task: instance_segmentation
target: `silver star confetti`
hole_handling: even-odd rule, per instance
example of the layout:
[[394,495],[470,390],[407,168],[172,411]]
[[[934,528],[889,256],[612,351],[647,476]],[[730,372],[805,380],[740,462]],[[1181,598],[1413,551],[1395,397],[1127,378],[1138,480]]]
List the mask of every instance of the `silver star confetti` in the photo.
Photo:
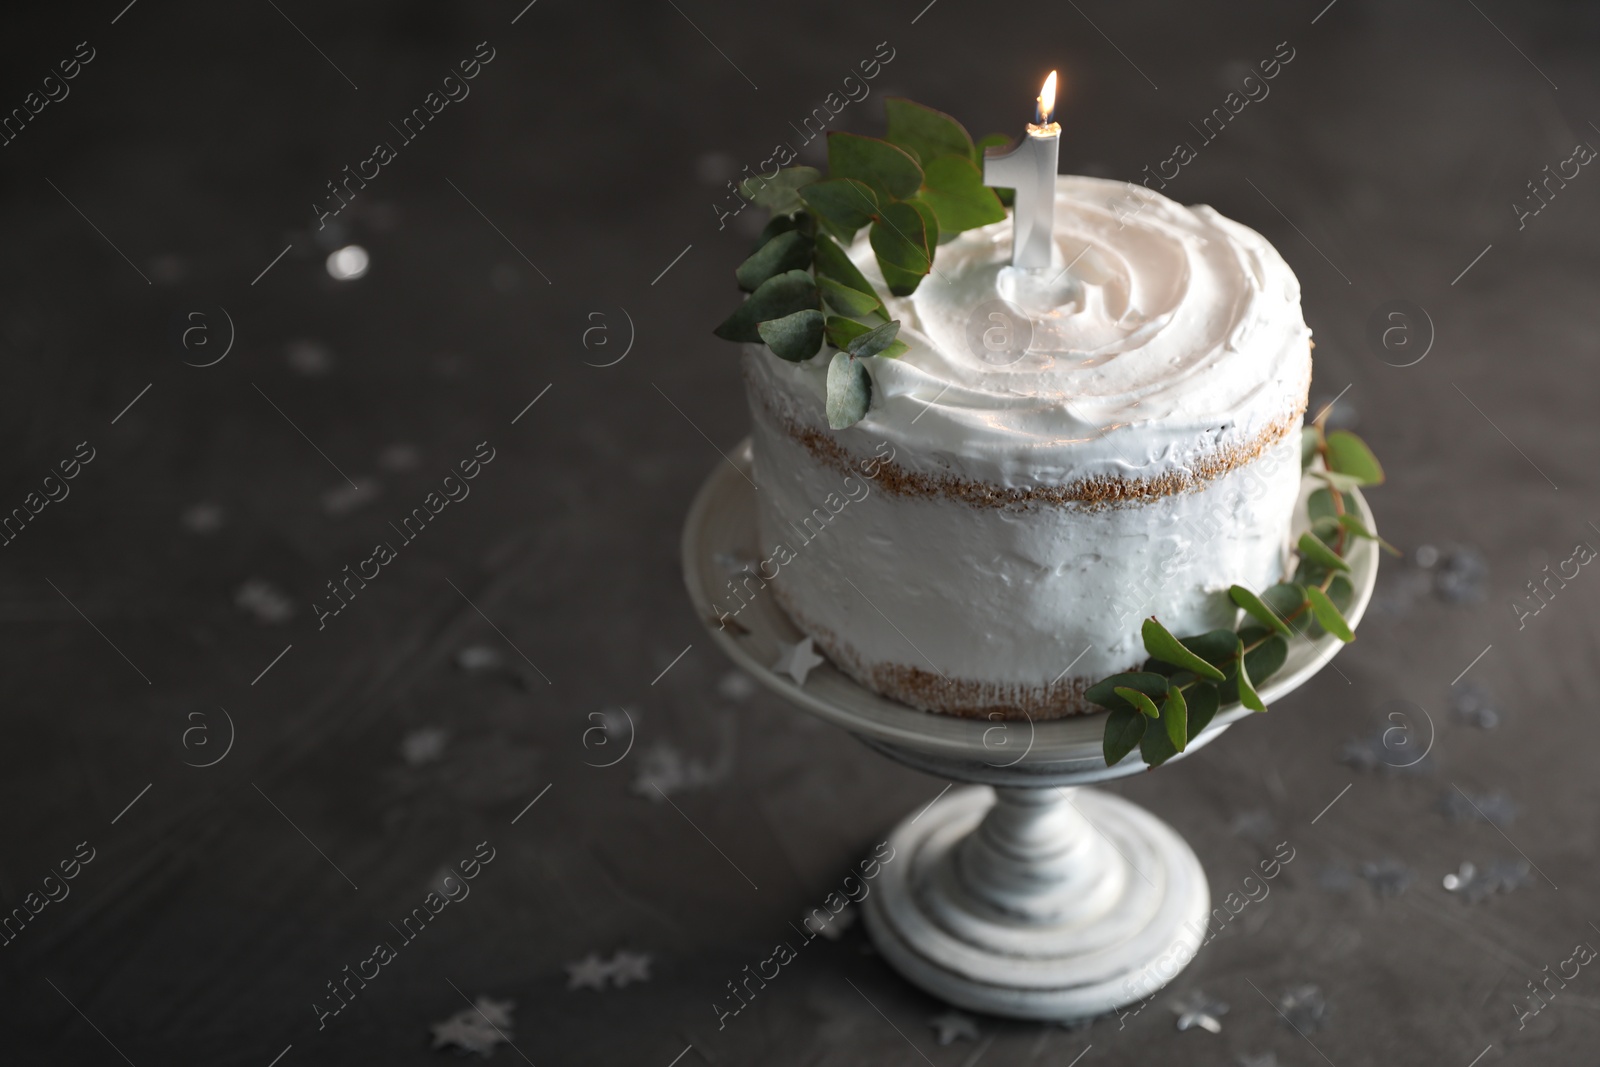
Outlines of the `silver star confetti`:
[[1443,879],[1443,887],[1448,891],[1462,895],[1469,902],[1477,903],[1499,892],[1507,893],[1533,884],[1530,866],[1525,860],[1510,861],[1492,861],[1481,873],[1472,862],[1463,862],[1458,871],[1446,874]]
[[826,661],[815,652],[813,639],[808,636],[796,644],[780,642],[780,654],[772,669],[777,673],[788,674],[798,685],[803,686],[810,671]]
[[1475,795],[1453,788],[1441,798],[1440,808],[1451,822],[1485,821],[1497,827],[1507,827],[1515,820],[1516,806],[1504,792],[1497,790],[1483,794]]
[[486,1058],[490,1057],[498,1043],[511,1041],[507,1032],[513,1026],[511,1012],[516,1002],[509,1000],[498,1001],[481,994],[472,1007],[463,1009],[444,1022],[431,1024],[434,1049],[452,1046],[463,1052],[475,1052]]
[[613,973],[612,965],[604,961],[595,953],[591,952],[581,961],[565,964],[568,975],[568,990],[574,990],[586,987],[601,991]]
[[940,1015],[927,1019],[928,1025],[937,1031],[937,1043],[942,1046],[950,1045],[958,1039],[977,1041],[980,1036],[974,1019],[963,1014],[953,1011],[948,1011]]
[[1486,687],[1471,680],[1462,681],[1459,689],[1452,689],[1450,703],[1452,714],[1458,721],[1486,730],[1495,728],[1500,723],[1501,715]]
[[633,982],[650,980],[649,968],[653,958],[646,954],[637,954],[620,950],[614,956],[611,962],[612,978],[616,987],[621,988]]
[[1196,989],[1177,998],[1168,1005],[1177,1016],[1176,1029],[1183,1031],[1198,1027],[1214,1034],[1220,1033],[1222,1026],[1220,1019],[1229,1009],[1228,1005],[1208,997],[1203,991]]
[[1361,876],[1366,879],[1376,895],[1382,898],[1398,896],[1409,887],[1414,877],[1413,872],[1398,861],[1390,860],[1362,863],[1360,870]]
[[1328,1005],[1319,987],[1307,983],[1288,988],[1277,1001],[1277,1008],[1292,1027],[1305,1035],[1317,1029],[1325,1022]]

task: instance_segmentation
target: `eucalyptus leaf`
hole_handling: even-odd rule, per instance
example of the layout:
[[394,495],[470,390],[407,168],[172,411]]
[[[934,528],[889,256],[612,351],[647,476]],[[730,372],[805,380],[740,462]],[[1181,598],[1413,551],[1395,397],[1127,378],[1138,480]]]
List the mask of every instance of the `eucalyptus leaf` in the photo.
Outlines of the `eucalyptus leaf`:
[[779,318],[804,309],[820,309],[820,297],[812,275],[803,270],[791,270],[764,281],[728,319],[716,328],[715,335],[726,340],[745,342],[760,342],[762,338],[757,328],[758,323]]
[[1312,612],[1323,629],[1345,643],[1353,641],[1354,635],[1339,610],[1322,590],[1314,586],[1306,589]]
[[836,352],[829,366],[826,382],[826,397],[825,410],[829,425],[832,429],[842,429],[854,425],[864,417],[870,405],[872,389],[871,379],[862,361],[854,359],[844,352]]
[[1264,712],[1268,709],[1259,696],[1251,680],[1248,668],[1243,659],[1238,662],[1235,678],[1239,702],[1245,707],[1258,712]]
[[1185,750],[1189,739],[1188,726],[1188,708],[1182,690],[1172,686],[1162,707],[1160,717],[1170,740],[1175,749],[1180,752]]
[[825,302],[836,311],[844,315],[858,318],[884,313],[883,303],[874,295],[862,292],[825,275],[820,275],[815,279]]
[[791,215],[800,209],[801,203],[796,194],[797,190],[817,181],[822,175],[813,167],[797,166],[780,170],[773,178],[755,177],[745,179],[739,187],[742,196],[776,215]]
[[780,234],[796,230],[809,230],[811,219],[810,215],[802,211],[794,215],[775,215],[770,218],[752,245],[751,252],[756,251]]
[[1164,696],[1169,687],[1168,678],[1149,672],[1124,672],[1109,677],[1088,688],[1084,694],[1085,700],[1110,710],[1135,710],[1129,702],[1116,693],[1117,687],[1134,688],[1148,696]]
[[929,234],[925,219],[912,203],[898,202],[886,205],[870,230],[870,240],[891,293],[897,296],[909,296],[931,268],[933,243],[937,241],[937,232]]
[[1302,471],[1309,469],[1318,454],[1322,439],[1320,430],[1314,426],[1306,426],[1302,428],[1301,443],[1301,465]]
[[1112,711],[1107,721],[1103,743],[1104,758],[1107,766],[1113,766],[1126,757],[1141,740],[1147,728],[1147,718],[1130,707]]
[[799,362],[811,358],[821,349],[824,333],[824,317],[821,311],[810,309],[805,309],[780,318],[759,323],[757,328],[761,338],[777,356],[791,362]]
[[1188,708],[1187,734],[1191,739],[1200,735],[1213,719],[1221,703],[1219,690],[1216,686],[1208,683],[1198,683],[1187,690],[1186,700]]
[[1324,481],[1329,485],[1346,493],[1364,484],[1363,480],[1355,476],[1325,469],[1320,469],[1310,472],[1316,477]]
[[1201,677],[1214,681],[1222,680],[1223,672],[1186,647],[1155,618],[1151,616],[1142,623],[1141,633],[1146,650],[1152,656],[1178,667],[1190,670]]
[[[825,325],[825,331],[828,343],[839,349],[848,350],[851,341],[870,331],[873,327],[855,320],[836,316],[828,316]],[[909,350],[909,346],[903,341],[895,340],[875,354],[883,358],[895,358]]]
[[[1331,518],[1338,522],[1341,513],[1333,495],[1336,490],[1329,488],[1319,488],[1311,493],[1307,502],[1307,514],[1313,522],[1326,518]],[[1342,493],[1339,503],[1343,505],[1343,513],[1348,514],[1355,512],[1354,500],[1346,493]]]
[[1297,545],[1302,556],[1320,566],[1333,570],[1348,571],[1348,564],[1330,547],[1312,533],[1308,532],[1301,535]]
[[816,236],[814,259],[817,275],[830,278],[850,288],[877,298],[876,291],[848,255],[833,238],[824,233]]
[[1288,654],[1288,642],[1283,636],[1274,635],[1269,637],[1258,646],[1244,654],[1243,663],[1250,677],[1258,681],[1266,681],[1283,666]]
[[803,269],[811,264],[813,249],[813,239],[798,230],[790,230],[773,238],[755,252],[736,269],[736,280],[742,290],[753,291],[770,278],[791,270]]
[[1149,696],[1135,689],[1127,687],[1116,687],[1115,692],[1146,717],[1153,719],[1160,718],[1160,711]]
[[967,156],[946,156],[929,161],[924,168],[924,184],[917,197],[933,209],[938,220],[940,232],[946,234],[956,233],[1004,220],[1005,210],[993,189],[983,184],[981,172]]
[[1143,736],[1140,743],[1141,755],[1145,763],[1152,767],[1159,766],[1178,753],[1167,732],[1159,723],[1152,723]]
[[1300,611],[1305,601],[1304,590],[1299,586],[1291,582],[1279,582],[1263,592],[1260,597],[1280,617],[1287,621]]
[[1384,471],[1370,449],[1358,436],[1346,430],[1337,430],[1327,434],[1327,465],[1332,471],[1359,479],[1361,484],[1372,485],[1382,484],[1385,479]]
[[929,162],[944,156],[955,155],[971,160],[976,152],[973,141],[962,124],[947,114],[903,98],[890,97],[885,100],[888,140],[912,154],[926,168]]
[[850,355],[860,358],[876,355],[886,349],[895,341],[900,325],[897,319],[869,330],[853,338],[846,348]]
[[1252,591],[1240,585],[1230,586],[1229,594],[1234,603],[1251,616],[1286,637],[1290,636],[1291,632],[1288,626],[1271,607]]
[[850,341],[856,337],[869,331],[872,327],[864,323],[840,316],[828,316],[825,323],[825,330],[828,343],[842,350],[847,348]]
[[879,195],[868,185],[858,180],[836,177],[807,186],[800,195],[806,206],[819,220],[828,231],[845,241],[851,240],[859,229],[871,222],[880,209]]
[[827,134],[829,170],[830,178],[856,179],[868,185],[883,197],[895,200],[903,200],[913,195],[922,184],[923,173],[915,158],[887,140],[836,131]]

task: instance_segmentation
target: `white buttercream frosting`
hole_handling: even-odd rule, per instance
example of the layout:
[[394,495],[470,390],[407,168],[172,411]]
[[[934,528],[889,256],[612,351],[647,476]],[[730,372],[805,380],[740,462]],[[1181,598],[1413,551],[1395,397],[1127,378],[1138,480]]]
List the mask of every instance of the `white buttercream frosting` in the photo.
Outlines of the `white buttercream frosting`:
[[[1296,277],[1265,238],[1203,206],[1190,209],[1136,185],[1086,177],[1060,176],[1057,191],[1054,270],[1028,276],[1009,268],[1012,227],[1009,220],[964,233],[937,249],[933,271],[911,297],[887,300],[910,350],[898,358],[868,360],[875,392],[858,435],[903,443],[912,460],[975,480],[1009,486],[1047,484],[1091,476],[1142,478],[1191,463],[1197,456],[1247,444],[1302,403],[1309,378],[1308,339]],[[795,365],[773,360],[770,372],[796,391],[823,399],[828,355]],[[864,231],[849,253],[881,292],[886,292]],[[1007,328],[996,312],[1012,322],[1012,348],[1004,349],[1004,333],[983,333]],[[1032,336],[1025,353],[1015,338]]]

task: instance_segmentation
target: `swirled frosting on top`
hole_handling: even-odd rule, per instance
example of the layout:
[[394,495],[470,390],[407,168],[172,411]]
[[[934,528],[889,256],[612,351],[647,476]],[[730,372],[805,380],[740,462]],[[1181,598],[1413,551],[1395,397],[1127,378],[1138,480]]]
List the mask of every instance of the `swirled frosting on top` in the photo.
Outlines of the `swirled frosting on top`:
[[[1058,177],[1053,266],[1048,272],[1019,272],[1009,266],[1013,225],[1008,220],[961,234],[938,248],[933,270],[912,296],[887,301],[911,349],[899,357],[868,360],[875,392],[868,416],[847,434],[895,443],[900,463],[1004,486],[1062,484],[1089,478],[1147,479],[1194,467],[1228,451],[1260,446],[1263,435],[1281,432],[1302,410],[1310,377],[1309,332],[1301,315],[1299,281],[1264,237],[1202,205],[1190,209],[1137,185],[1085,177]],[[758,373],[820,414],[829,356],[824,354],[797,365],[766,356]],[[864,232],[848,253],[881,292],[886,291]]]

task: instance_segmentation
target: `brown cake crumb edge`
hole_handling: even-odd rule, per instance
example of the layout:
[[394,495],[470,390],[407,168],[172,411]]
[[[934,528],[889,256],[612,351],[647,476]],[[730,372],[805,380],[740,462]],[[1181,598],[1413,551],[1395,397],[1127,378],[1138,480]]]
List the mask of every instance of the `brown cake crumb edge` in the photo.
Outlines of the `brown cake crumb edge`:
[[[868,457],[877,466],[874,485],[893,495],[914,498],[949,498],[976,508],[1022,509],[1032,506],[1078,505],[1094,509],[1147,503],[1175,494],[1198,490],[1209,482],[1254,462],[1293,431],[1306,411],[1307,397],[1303,395],[1293,410],[1248,441],[1218,449],[1185,468],[1170,470],[1151,478],[1089,477],[1066,484],[1029,487],[1001,487],[952,475],[925,474],[908,469],[891,461]],[[773,389],[753,380],[746,371],[747,392],[777,426],[820,462],[844,474],[854,473],[856,459],[833,435],[805,424],[774,406]]]

